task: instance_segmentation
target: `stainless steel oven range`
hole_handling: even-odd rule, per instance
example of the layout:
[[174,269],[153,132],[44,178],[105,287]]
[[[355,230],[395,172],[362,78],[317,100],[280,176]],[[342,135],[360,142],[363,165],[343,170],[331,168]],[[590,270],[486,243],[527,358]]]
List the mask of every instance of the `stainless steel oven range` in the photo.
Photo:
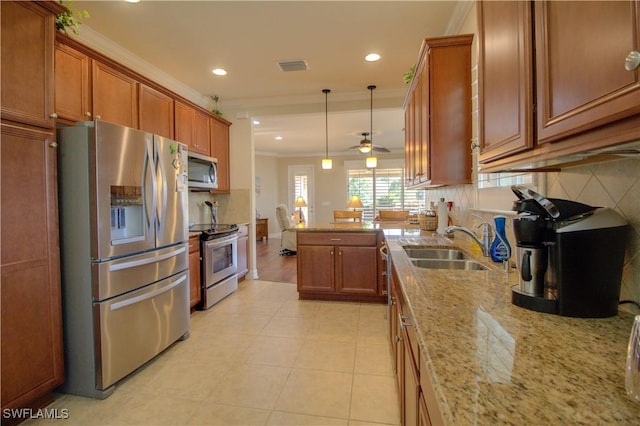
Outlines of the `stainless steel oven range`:
[[207,309],[238,289],[237,268],[237,239],[238,225],[231,225],[219,224],[217,225],[196,225],[191,227],[191,231],[200,231],[201,251],[201,280],[202,298],[201,309]]

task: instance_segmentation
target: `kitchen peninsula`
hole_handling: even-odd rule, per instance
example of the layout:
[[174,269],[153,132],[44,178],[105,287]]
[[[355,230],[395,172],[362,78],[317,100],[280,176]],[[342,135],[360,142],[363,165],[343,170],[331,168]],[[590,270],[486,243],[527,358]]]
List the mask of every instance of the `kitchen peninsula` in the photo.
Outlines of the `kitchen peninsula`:
[[297,266],[299,299],[354,301],[380,303],[387,303],[386,262],[381,258],[380,251],[384,242],[384,234],[379,224],[342,222],[306,225],[297,229]]

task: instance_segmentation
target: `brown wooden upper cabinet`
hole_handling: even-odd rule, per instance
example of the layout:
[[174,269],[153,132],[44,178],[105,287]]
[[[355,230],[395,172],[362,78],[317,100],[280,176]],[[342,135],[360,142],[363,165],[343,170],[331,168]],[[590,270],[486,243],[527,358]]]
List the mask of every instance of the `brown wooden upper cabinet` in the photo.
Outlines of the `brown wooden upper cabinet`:
[[479,124],[480,162],[494,168],[552,159],[560,155],[572,154],[634,140],[640,136],[640,73],[637,68],[630,71],[625,70],[625,59],[630,52],[640,50],[640,17],[637,0],[580,2],[560,1],[511,2],[478,1],[479,39]]
[[174,139],[174,102],[173,98],[161,92],[141,83],[139,86],[139,129],[148,132],[171,139]]
[[93,118],[107,121],[113,123],[133,128],[138,128],[138,114],[137,81],[133,78],[107,65],[93,59],[92,64],[92,86]]
[[69,124],[80,121],[92,120],[91,99],[90,94],[91,90],[90,81],[90,59],[86,54],[75,49],[58,41],[57,40],[55,51],[55,110],[59,120],[63,120]]
[[189,146],[189,150],[208,156],[211,155],[210,140],[209,117],[202,112],[187,104],[176,100],[175,103],[175,139],[180,142],[184,143]]
[[473,34],[447,37],[440,37],[425,39],[420,50],[416,70],[403,105],[405,113],[405,186],[416,187],[431,185],[446,185],[471,183],[471,46]]
[[2,103],[1,114],[2,119],[28,124],[43,128],[55,128],[54,99],[54,53],[53,49],[54,37],[54,16],[51,11],[30,2],[6,2],[2,1],[2,52],[12,52],[14,56],[3,59],[0,86]]
[[210,118],[211,132],[211,156],[218,159],[218,188],[213,192],[224,193],[230,193],[230,157],[229,134],[229,125],[221,120],[214,118]]

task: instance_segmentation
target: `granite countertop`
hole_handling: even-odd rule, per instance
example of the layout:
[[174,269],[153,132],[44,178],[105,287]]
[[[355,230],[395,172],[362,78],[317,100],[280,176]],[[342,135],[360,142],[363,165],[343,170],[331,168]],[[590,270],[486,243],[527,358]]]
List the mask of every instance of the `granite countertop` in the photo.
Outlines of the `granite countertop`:
[[418,225],[413,225],[405,223],[393,222],[323,222],[319,223],[305,223],[294,226],[298,230],[313,232],[363,232],[382,231],[385,235],[396,236],[420,236],[420,230]]
[[600,319],[580,319],[533,312],[511,304],[511,286],[518,284],[518,277],[515,270],[505,273],[502,266],[474,252],[470,239],[462,234],[453,240],[437,237],[425,238],[426,245],[456,246],[482,263],[491,267],[491,271],[458,271],[415,268],[398,242],[401,237],[387,235],[387,244],[415,325],[423,358],[445,423],[451,425],[484,425],[507,424],[524,425],[593,424],[640,424],[640,404],[628,397],[624,389],[626,351],[634,316],[622,311],[615,317]]

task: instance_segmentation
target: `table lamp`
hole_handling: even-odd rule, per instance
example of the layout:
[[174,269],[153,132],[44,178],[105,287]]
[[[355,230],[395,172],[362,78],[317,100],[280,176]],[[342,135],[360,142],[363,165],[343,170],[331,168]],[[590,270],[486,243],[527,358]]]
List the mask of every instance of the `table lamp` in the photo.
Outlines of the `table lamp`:
[[298,212],[300,224],[305,222],[304,217],[302,210],[302,207],[307,207],[307,204],[303,196],[297,196],[294,202],[294,207],[299,209]]

